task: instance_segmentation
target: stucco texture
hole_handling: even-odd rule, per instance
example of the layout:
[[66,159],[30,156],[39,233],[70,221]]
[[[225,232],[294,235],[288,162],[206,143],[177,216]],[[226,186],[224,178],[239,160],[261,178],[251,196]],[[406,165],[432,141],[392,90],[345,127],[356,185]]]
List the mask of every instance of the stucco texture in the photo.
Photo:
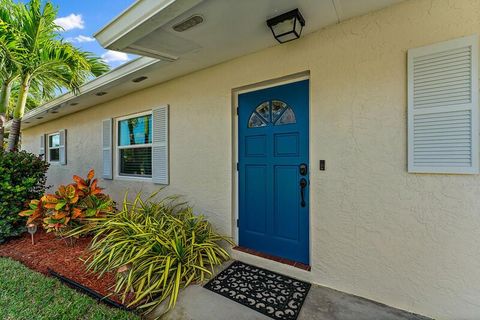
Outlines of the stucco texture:
[[[480,32],[480,0],[411,0],[319,31],[287,44],[277,46],[212,67],[23,131],[24,149],[38,153],[39,135],[63,129],[68,129],[68,166],[51,165],[48,183],[56,185],[69,182],[72,174],[85,174],[90,167],[101,173],[101,120],[147,110],[159,105],[170,104],[170,139],[171,183],[165,192],[182,194],[222,232],[234,235],[234,161],[232,89],[301,72],[310,71],[311,99],[310,109],[311,199],[310,208],[312,272],[304,272],[240,254],[245,260],[290,273],[317,283],[403,309],[441,319],[480,319],[480,177],[476,175],[407,174],[407,148],[406,55],[407,49]],[[120,199],[126,190],[151,192],[159,187],[152,184],[114,179],[100,182],[107,192]],[[319,159],[326,159],[326,171],[318,171]]]

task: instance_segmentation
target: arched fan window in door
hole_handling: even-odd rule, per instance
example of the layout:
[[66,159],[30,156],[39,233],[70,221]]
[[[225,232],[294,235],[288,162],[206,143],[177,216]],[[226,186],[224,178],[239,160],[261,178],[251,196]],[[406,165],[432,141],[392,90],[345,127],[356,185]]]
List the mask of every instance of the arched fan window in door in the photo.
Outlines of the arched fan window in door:
[[292,124],[296,123],[296,119],[294,111],[287,104],[282,101],[278,100],[274,100],[261,103],[252,113],[249,119],[248,124],[248,128],[252,128],[263,127],[271,125],[283,125]]

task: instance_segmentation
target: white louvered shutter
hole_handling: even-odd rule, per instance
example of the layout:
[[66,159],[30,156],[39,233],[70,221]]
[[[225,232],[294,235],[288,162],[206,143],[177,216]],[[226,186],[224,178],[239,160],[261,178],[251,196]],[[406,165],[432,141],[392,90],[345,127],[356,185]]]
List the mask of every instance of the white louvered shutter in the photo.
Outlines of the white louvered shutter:
[[113,123],[112,119],[107,119],[102,121],[102,144],[103,170],[102,177],[109,180],[113,179],[113,175],[112,152],[112,123]]
[[169,131],[169,109],[167,105],[152,110],[152,118],[153,122],[152,129],[152,181],[157,184],[168,185],[169,183]]
[[478,173],[479,165],[478,124],[478,42],[476,35],[461,38],[424,47],[408,50],[408,171],[415,173],[448,173],[469,174]]
[[67,163],[67,130],[65,129],[59,131],[59,161],[61,165],[66,165]]
[[39,156],[43,156],[43,159],[46,160],[45,148],[45,144],[46,138],[45,134],[42,134],[40,137],[40,143],[39,152]]

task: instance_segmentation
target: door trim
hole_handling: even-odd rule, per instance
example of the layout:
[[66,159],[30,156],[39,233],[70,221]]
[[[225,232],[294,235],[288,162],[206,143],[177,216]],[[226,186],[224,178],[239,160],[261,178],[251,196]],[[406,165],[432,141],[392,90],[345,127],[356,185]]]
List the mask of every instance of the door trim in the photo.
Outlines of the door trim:
[[[239,242],[239,228],[237,224],[237,221],[239,217],[239,199],[238,195],[239,185],[239,180],[237,168],[237,164],[239,160],[238,155],[238,117],[237,113],[238,101],[238,96],[241,94],[250,92],[305,80],[310,80],[310,70],[298,73],[279,78],[264,81],[239,87],[232,89],[231,102],[232,126],[232,167],[232,204],[231,227],[232,237],[237,246]],[[309,205],[308,215],[309,213],[309,257],[310,265],[312,265],[312,254],[311,250],[312,246],[312,241],[311,206]],[[309,94],[309,103],[308,107],[309,111],[309,130],[308,134],[309,140],[309,150],[310,148],[311,126],[310,118],[311,120],[311,94]],[[309,151],[309,163],[312,163],[311,154]],[[312,194],[310,191],[310,204],[312,201]]]

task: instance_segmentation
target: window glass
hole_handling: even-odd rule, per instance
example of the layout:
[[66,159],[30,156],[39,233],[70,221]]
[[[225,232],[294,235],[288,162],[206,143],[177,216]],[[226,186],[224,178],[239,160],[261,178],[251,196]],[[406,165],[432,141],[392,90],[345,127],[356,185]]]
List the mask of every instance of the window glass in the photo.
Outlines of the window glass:
[[141,147],[139,148],[130,148],[120,149],[120,172],[122,175],[133,176],[144,176],[151,177],[152,173],[152,152],[151,147]]
[[59,150],[58,148],[54,148],[49,150],[49,160],[52,161],[59,161],[60,159],[60,155]]
[[255,113],[253,113],[250,118],[249,120],[248,127],[250,128],[261,127],[266,126],[265,122],[262,120],[260,116]]
[[264,119],[266,123],[269,123],[270,121],[270,109],[269,102],[265,102],[261,104],[256,108],[256,112]]
[[59,151],[60,143],[60,134],[56,133],[48,136],[48,154],[49,158],[48,158],[50,162],[58,162],[60,159],[60,149]]
[[296,123],[296,118],[294,113],[292,109],[290,108],[288,108],[281,116],[279,120],[274,124],[277,125],[282,125]]
[[152,115],[149,114],[118,121],[118,174],[122,176],[152,177]]
[[54,134],[49,136],[49,147],[59,147],[60,145],[60,135],[58,134]]
[[248,128],[253,128],[264,127],[272,125],[278,126],[279,125],[293,124],[296,123],[296,119],[294,111],[286,103],[279,100],[271,100],[271,105],[269,101],[262,103],[256,107],[255,111],[253,111],[248,121]]
[[152,119],[151,115],[146,115],[144,116],[136,117],[124,120],[119,121],[118,129],[119,145],[122,146],[149,144],[152,142]]
[[279,118],[282,113],[287,107],[287,106],[284,102],[276,100],[273,100],[272,103],[272,122],[274,122]]

